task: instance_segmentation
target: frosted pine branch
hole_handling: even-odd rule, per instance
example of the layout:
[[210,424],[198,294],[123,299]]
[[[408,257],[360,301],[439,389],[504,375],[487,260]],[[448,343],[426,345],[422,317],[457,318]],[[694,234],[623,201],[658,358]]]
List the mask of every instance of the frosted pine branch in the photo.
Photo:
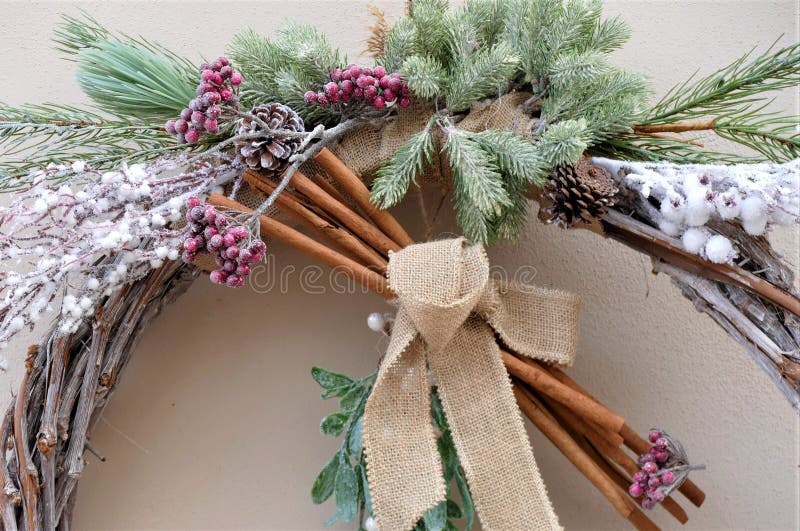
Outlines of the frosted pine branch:
[[[181,172],[187,156],[173,156],[145,165],[124,165],[120,170],[103,173],[87,168],[82,161],[73,162],[72,167],[52,165],[31,175],[32,186],[14,195],[10,207],[0,209],[0,259],[10,270],[0,271],[0,347],[5,345],[14,334],[38,321],[45,312],[54,310],[53,303],[63,295],[58,323],[62,333],[73,333],[95,310],[104,298],[126,284],[144,277],[151,270],[179,257],[183,231],[171,225],[182,219],[182,210],[188,197],[207,194],[213,187],[231,179],[240,169],[229,160],[215,165],[204,162],[193,165],[191,171]],[[58,177],[60,184],[53,184],[53,177]]]
[[800,159],[781,164],[697,165],[682,165],[666,163],[626,162],[594,157],[593,162],[609,170],[616,180],[626,188],[637,192],[643,205],[648,205],[651,220],[667,235],[681,238],[685,250],[717,263],[730,263],[736,256],[736,250],[726,236],[716,235],[708,227],[709,222],[716,221],[739,223],[747,234],[758,236],[763,234],[775,225],[800,224]]

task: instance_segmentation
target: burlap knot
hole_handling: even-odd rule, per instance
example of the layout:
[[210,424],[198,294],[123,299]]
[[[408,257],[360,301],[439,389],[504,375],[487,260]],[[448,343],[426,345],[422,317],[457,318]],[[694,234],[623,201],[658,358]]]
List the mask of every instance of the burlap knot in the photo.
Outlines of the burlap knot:
[[430,414],[429,369],[438,390],[482,525],[486,531],[544,529],[560,529],[535,461],[494,334],[498,334],[513,352],[545,361],[569,365],[573,359],[577,343],[578,297],[565,292],[490,280],[488,260],[482,247],[460,238],[413,245],[391,255],[388,270],[389,285],[398,298],[399,306],[388,349],[365,410],[364,436],[369,481],[375,515],[381,531],[405,531],[412,528],[425,511],[445,499],[445,485]]

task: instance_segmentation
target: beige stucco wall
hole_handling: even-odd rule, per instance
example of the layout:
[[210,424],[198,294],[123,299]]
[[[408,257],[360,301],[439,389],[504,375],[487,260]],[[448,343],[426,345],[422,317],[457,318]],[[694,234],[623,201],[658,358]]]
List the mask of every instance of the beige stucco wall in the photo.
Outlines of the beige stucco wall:
[[[331,506],[313,507],[308,494],[314,476],[338,443],[318,435],[318,421],[335,406],[321,401],[308,370],[316,364],[358,376],[375,368],[383,342],[363,324],[370,311],[390,311],[383,301],[372,295],[314,294],[303,292],[296,272],[290,276],[287,292],[234,291],[199,281],[148,330],[92,442],[109,460],[102,464],[90,456],[76,511],[76,529],[156,528],[267,529],[317,529],[333,510]],[[709,493],[703,510],[688,508],[691,529],[798,529],[798,417],[744,351],[682,298],[664,276],[652,277],[647,259],[620,246],[580,231],[565,232],[531,221],[521,242],[492,250],[494,262],[512,269],[524,265],[537,269],[536,283],[577,291],[584,299],[580,356],[571,374],[642,431],[655,424],[682,438],[693,458],[707,462],[709,469],[695,478]],[[79,6],[111,27],[156,38],[173,50],[193,57],[218,55],[236,29],[249,25],[262,32],[272,32],[286,16],[313,22],[353,58],[361,50],[367,18],[361,1],[308,0],[287,2],[3,2],[0,20],[0,54],[5,82],[0,98],[11,103],[52,100],[68,103],[83,103],[70,64],[59,60],[48,40],[59,12],[76,14]],[[605,13],[625,15],[633,29],[633,41],[615,58],[622,65],[649,71],[658,94],[698,69],[707,73],[757,44],[766,45],[783,33],[785,42],[798,40],[796,0],[720,0],[666,1],[608,0]],[[626,527],[606,502],[536,430],[531,430],[533,447],[561,521],[568,529],[613,529]],[[0,375],[0,406],[16,389],[22,363],[19,348],[7,352],[11,367]],[[272,248],[278,266],[294,265],[299,270],[311,261],[279,245]],[[798,230],[778,233],[778,245],[797,260]],[[786,110],[797,111],[797,91],[788,91],[779,101]],[[401,0],[375,2],[393,16],[402,12]],[[653,516],[664,528],[675,528],[675,522],[659,510]],[[414,206],[399,211],[403,220],[413,226]]]

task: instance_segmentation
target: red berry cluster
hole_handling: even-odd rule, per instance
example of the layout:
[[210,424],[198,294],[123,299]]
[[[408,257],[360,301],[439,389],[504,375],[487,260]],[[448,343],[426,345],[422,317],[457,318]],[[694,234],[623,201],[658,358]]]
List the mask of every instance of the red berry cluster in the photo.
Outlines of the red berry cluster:
[[369,67],[361,67],[351,63],[343,69],[339,68],[334,69],[330,76],[331,81],[323,86],[323,91],[317,92],[309,91],[304,94],[305,103],[314,103],[325,106],[330,105],[341,105],[349,107],[361,105],[370,106],[377,110],[396,104],[402,107],[410,106],[409,89],[399,73],[388,74],[383,66]]
[[210,64],[205,63],[200,66],[200,82],[196,90],[197,98],[192,99],[187,108],[182,110],[178,119],[171,119],[166,122],[165,128],[168,133],[177,135],[179,143],[192,143],[197,142],[203,132],[214,134],[219,133],[219,125],[218,121],[222,113],[222,105],[235,106],[238,102],[236,92],[243,79],[241,73],[234,71],[227,57],[222,56]]
[[654,444],[648,452],[640,456],[638,462],[640,470],[633,475],[633,482],[629,488],[629,494],[635,498],[643,496],[642,507],[650,510],[663,500],[676,485],[676,470],[683,479],[689,470],[682,450],[665,432],[659,430],[651,430],[648,435],[649,441]]
[[187,201],[187,228],[189,233],[184,242],[182,258],[185,263],[192,263],[198,254],[207,253],[215,255],[215,259],[220,268],[210,273],[210,279],[213,283],[224,284],[230,287],[241,287],[250,272],[250,265],[261,261],[266,251],[266,245],[259,239],[252,239],[250,230],[242,225],[230,225],[231,220],[210,205],[203,205],[197,197],[190,197]]

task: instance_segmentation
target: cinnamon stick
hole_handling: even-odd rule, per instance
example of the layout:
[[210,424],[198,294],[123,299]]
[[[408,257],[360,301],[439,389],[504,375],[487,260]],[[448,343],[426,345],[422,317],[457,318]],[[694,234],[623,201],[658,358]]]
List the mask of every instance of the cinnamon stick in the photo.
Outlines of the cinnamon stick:
[[[259,219],[262,233],[281,241],[309,255],[324,264],[348,276],[370,290],[386,298],[393,298],[393,294],[389,289],[386,279],[381,275],[333,250],[292,228],[263,214]],[[207,198],[210,204],[249,213],[253,210],[220,194],[212,194]]]
[[[623,437],[624,444],[638,455],[646,453],[650,450],[651,445],[641,437],[628,425],[624,424],[618,433]],[[705,493],[694,483],[690,479],[686,479],[678,490],[692,503],[699,508],[705,500]],[[568,386],[594,399],[588,391],[582,387],[563,371],[555,366],[547,365],[546,368],[556,379]]]
[[539,391],[553,398],[601,426],[613,432],[618,432],[624,424],[624,419],[615,413],[609,410],[597,402],[561,383],[537,365],[529,365],[505,351],[501,350],[501,356],[510,374],[520,379]]
[[[306,196],[315,204],[340,221],[366,242],[383,255],[388,255],[388,251],[399,251],[401,247],[372,224],[355,212],[331,196],[302,173],[298,171],[293,175],[291,183],[294,188]],[[266,181],[267,179],[257,172],[248,169],[245,173],[247,180]]]
[[[387,261],[371,247],[367,245],[348,231],[329,222],[301,204],[296,198],[284,192],[277,196],[275,203],[280,209],[311,227],[318,234],[332,243],[351,253],[365,264],[382,273],[386,271]],[[277,185],[270,181],[252,178],[252,174],[245,174],[245,181],[255,189],[263,192],[268,195],[273,192]]]
[[514,393],[520,408],[533,423],[562,453],[609,501],[619,514],[631,522],[639,530],[655,530],[659,529],[652,521],[648,519],[636,505],[605,473],[575,441],[564,428],[547,413],[542,406],[536,404],[536,400],[523,386],[513,386]]
[[346,204],[347,201],[344,196],[340,193],[338,189],[329,182],[321,173],[316,173],[313,175],[308,176],[313,182],[319,186],[338,201]]
[[[582,440],[584,437],[592,451],[586,451],[590,456],[595,457],[593,453],[602,459],[602,463],[598,463],[620,487],[627,492],[632,480],[623,476],[611,463],[618,465],[631,476],[639,469],[637,463],[618,447],[613,445],[581,418],[561,404],[543,395],[542,400],[555,414],[562,425],[568,426],[577,433]],[[661,503],[662,507],[682,524],[688,522],[688,516],[681,506],[670,496],[665,498]],[[641,506],[641,499],[634,500]]]
[[376,225],[386,234],[402,247],[414,244],[413,240],[393,216],[386,211],[378,209],[370,200],[370,192],[358,176],[353,173],[350,169],[327,148],[323,148],[316,156],[315,160],[325,169],[328,174],[346,193],[352,197],[359,206]]

